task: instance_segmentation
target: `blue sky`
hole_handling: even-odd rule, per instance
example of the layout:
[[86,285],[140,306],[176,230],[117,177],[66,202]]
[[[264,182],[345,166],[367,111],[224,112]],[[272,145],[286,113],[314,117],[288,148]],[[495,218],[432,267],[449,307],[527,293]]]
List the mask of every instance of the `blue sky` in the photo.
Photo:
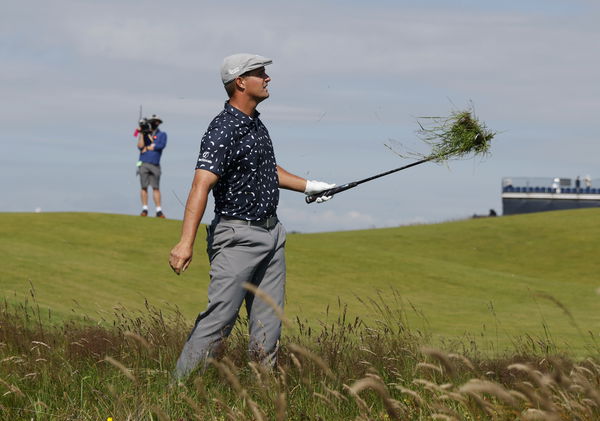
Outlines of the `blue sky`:
[[[141,103],[145,114],[161,114],[170,140],[163,157],[163,208],[169,218],[181,218],[192,176],[202,133],[221,108],[226,95],[219,81],[219,66],[224,56],[239,52],[252,52],[272,57],[270,96],[259,108],[273,140],[279,165],[301,176],[341,184],[408,164],[384,146],[424,148],[416,138],[416,117],[446,115],[473,102],[477,116],[498,133],[490,158],[455,162],[445,166],[426,164],[363,185],[322,204],[305,205],[302,195],[283,191],[278,212],[289,230],[307,232],[382,227],[460,219],[495,209],[501,214],[500,185],[502,176],[569,177],[588,175],[600,180],[597,120],[600,107],[600,60],[598,56],[600,7],[591,1],[455,2],[349,1],[259,2],[197,2],[55,1],[49,2],[7,2],[0,17],[0,72],[2,137],[0,163],[0,211],[88,211],[133,214],[139,213],[139,185],[135,175],[136,150],[133,132]],[[213,217],[211,203],[203,222]]]

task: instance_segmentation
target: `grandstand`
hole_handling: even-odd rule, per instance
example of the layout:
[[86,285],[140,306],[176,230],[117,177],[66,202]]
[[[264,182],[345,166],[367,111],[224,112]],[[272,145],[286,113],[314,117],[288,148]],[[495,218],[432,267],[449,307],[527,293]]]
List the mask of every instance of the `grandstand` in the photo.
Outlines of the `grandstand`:
[[594,180],[587,176],[583,178],[578,177],[574,179],[568,178],[552,177],[503,177],[502,182],[503,215],[583,208],[594,207],[600,207],[600,180]]

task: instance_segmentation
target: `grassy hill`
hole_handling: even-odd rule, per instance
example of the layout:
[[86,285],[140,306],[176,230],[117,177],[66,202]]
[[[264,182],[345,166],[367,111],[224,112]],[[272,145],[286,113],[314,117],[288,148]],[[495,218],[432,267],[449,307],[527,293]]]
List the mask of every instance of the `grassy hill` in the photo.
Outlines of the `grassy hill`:
[[[340,305],[348,305],[348,317],[358,316],[371,321],[383,315],[361,301],[377,300],[403,312],[412,328],[428,331],[436,343],[442,342],[448,347],[478,347],[487,351],[501,351],[513,347],[516,341],[525,344],[552,342],[564,349],[582,354],[593,348],[600,332],[600,263],[596,257],[600,246],[600,210],[587,209],[374,230],[311,234],[289,234],[287,247],[288,275],[286,312],[289,318],[299,318],[314,326],[338,317]],[[190,322],[205,307],[208,270],[203,228],[199,233],[193,264],[182,277],[175,276],[168,265],[168,253],[179,237],[181,221],[120,215],[74,213],[2,213],[0,219],[0,290],[7,303],[32,302],[32,285],[37,304],[44,310],[50,308],[53,321],[85,315],[95,320],[109,320],[120,307],[143,310],[145,300],[166,311],[177,306]]]

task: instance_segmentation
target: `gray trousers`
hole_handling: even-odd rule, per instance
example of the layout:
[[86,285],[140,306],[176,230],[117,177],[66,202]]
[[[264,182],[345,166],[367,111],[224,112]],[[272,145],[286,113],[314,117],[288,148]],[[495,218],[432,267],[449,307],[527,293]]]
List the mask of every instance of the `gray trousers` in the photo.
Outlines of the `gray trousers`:
[[235,224],[216,220],[207,229],[207,250],[211,266],[207,309],[199,315],[178,359],[174,375],[178,378],[185,377],[201,364],[203,370],[207,360],[230,333],[238,316],[241,305],[245,301],[249,322],[249,350],[251,357],[268,366],[273,366],[276,362],[276,357],[281,330],[281,321],[269,305],[241,286],[245,282],[252,283],[266,293],[282,308],[284,304],[285,282],[285,261],[284,250],[286,234],[282,224],[278,223],[271,229],[253,226]]

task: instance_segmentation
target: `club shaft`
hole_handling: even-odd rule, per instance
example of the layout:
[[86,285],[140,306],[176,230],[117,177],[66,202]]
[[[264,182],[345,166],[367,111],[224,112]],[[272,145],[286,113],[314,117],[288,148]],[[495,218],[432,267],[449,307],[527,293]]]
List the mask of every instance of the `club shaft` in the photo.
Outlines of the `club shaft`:
[[363,179],[345,184],[313,195],[306,196],[305,201],[309,204],[315,202],[319,197],[328,196],[332,196],[338,193],[355,187],[361,184],[396,172],[410,168],[435,159],[435,157],[429,157],[418,161],[414,162],[410,164],[394,169]]
[[417,161],[407,165],[381,173],[364,179],[354,182],[357,185],[388,175],[417,165],[430,161],[435,158],[431,157],[430,157],[419,161]]

